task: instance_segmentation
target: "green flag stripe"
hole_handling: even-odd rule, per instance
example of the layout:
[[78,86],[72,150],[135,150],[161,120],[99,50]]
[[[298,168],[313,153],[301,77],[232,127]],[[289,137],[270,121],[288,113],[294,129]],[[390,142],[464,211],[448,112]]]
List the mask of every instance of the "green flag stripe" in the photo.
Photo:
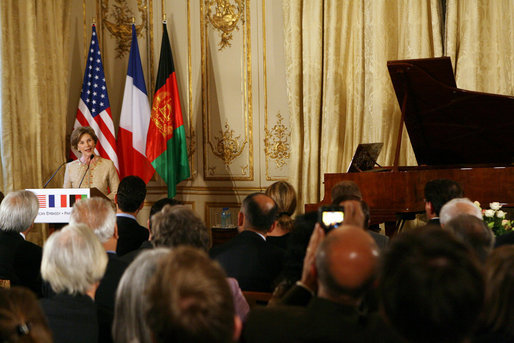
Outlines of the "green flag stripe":
[[167,141],[167,149],[153,161],[152,164],[156,171],[168,186],[168,196],[173,198],[176,194],[176,184],[183,180],[187,179],[190,175],[189,163],[187,153],[186,138],[184,126],[180,126],[174,130],[172,138]]

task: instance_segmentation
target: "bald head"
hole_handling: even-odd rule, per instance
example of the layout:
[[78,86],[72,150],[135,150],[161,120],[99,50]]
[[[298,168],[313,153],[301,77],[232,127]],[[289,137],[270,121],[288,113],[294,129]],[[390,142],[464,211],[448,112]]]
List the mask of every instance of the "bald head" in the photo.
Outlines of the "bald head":
[[467,198],[455,198],[446,203],[442,208],[440,212],[440,220],[441,226],[445,225],[453,219],[460,215],[464,215],[465,214],[474,216],[478,218],[478,219],[482,219],[482,214],[480,209],[476,206]]
[[241,211],[244,216],[244,220],[243,229],[253,229],[262,233],[268,233],[276,218],[278,210],[276,205],[273,199],[263,193],[254,193],[247,196],[243,201]]
[[379,256],[379,250],[375,242],[371,236],[360,227],[347,225],[344,225],[336,229],[332,230],[321,244],[316,255],[316,267],[318,274],[318,278],[319,296],[325,298],[338,302],[355,303],[367,289],[374,278]]

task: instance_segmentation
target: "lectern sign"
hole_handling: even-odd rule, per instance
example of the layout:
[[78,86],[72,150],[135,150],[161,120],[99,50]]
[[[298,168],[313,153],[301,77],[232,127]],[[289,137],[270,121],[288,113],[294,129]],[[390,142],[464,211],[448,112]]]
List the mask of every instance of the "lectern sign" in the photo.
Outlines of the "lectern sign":
[[35,193],[39,201],[39,208],[38,215],[35,220],[35,223],[68,223],[72,207],[75,202],[81,199],[90,197],[90,188],[75,188],[71,189],[67,188],[55,188],[53,189],[26,189],[34,193]]

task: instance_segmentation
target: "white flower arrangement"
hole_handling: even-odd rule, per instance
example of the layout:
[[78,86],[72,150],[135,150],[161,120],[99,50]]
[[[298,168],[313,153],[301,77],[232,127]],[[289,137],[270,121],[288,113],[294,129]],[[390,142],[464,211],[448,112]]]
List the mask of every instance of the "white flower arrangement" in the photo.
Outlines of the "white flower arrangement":
[[475,200],[474,205],[481,209],[484,221],[489,228],[491,228],[495,235],[499,236],[511,231],[514,225],[514,221],[511,221],[506,218],[507,213],[501,210],[502,206],[499,202],[493,202],[489,204],[490,209],[482,209],[479,202]]

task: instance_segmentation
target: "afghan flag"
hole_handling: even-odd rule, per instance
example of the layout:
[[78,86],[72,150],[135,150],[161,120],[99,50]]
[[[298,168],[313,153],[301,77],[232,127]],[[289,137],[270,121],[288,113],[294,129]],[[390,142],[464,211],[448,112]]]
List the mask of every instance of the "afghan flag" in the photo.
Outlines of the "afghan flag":
[[146,184],[150,180],[154,173],[154,169],[148,160],[146,156],[147,135],[150,121],[150,109],[140,56],[139,51],[135,26],[136,25],[132,24],[132,42],[131,46],[126,80],[118,133],[117,146],[120,171],[120,179],[130,175],[135,175],[141,178]]
[[148,159],[157,172],[166,183],[168,187],[168,197],[174,197],[176,193],[176,184],[190,176],[190,172],[187,151],[186,138],[173,60],[166,24],[163,22],[163,34],[159,64],[154,97],[151,112],[151,118],[147,136],[146,155]]

